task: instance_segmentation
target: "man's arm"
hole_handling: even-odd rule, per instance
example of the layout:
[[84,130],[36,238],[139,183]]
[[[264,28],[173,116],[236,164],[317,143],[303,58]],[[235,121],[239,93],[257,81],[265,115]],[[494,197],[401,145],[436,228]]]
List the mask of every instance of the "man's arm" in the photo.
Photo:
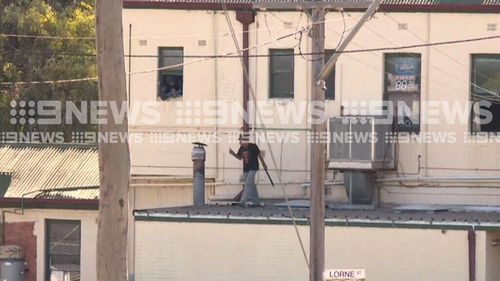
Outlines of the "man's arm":
[[241,156],[237,154],[230,148],[229,147],[229,152],[231,155],[239,160],[243,159],[242,158]]

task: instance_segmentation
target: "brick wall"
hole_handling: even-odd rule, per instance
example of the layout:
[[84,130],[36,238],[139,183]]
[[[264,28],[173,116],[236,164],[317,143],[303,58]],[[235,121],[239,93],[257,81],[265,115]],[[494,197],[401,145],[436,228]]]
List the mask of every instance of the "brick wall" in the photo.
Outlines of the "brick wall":
[[26,275],[25,281],[36,281],[36,249],[37,251],[36,242],[36,237],[34,234],[34,222],[17,222],[13,223],[6,223],[4,227],[5,227],[5,245],[17,245],[21,246],[24,250],[25,256],[25,260],[27,263],[27,267],[28,271]]

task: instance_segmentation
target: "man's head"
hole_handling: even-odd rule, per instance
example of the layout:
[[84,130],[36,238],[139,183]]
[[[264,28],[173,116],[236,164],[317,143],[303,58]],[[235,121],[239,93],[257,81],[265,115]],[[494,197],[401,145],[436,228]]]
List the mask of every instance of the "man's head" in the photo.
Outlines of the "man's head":
[[249,140],[249,134],[247,133],[241,133],[239,137],[239,139],[240,145],[245,147],[248,146]]

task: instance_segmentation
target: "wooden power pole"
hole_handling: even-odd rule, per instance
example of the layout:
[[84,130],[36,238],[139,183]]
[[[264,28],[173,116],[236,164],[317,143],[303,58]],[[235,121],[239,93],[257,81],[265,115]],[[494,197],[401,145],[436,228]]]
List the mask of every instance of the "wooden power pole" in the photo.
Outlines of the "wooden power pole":
[[[309,281],[322,281],[325,262],[324,240],[325,226],[324,220],[325,216],[325,206],[324,189],[326,157],[326,143],[321,136],[327,132],[324,108],[318,111],[318,115],[315,119],[311,119],[311,152],[310,164],[311,170],[310,180],[311,184],[310,197],[310,262]],[[317,78],[323,68],[324,62],[325,18],[326,10],[322,7],[318,7],[311,10],[311,18],[312,26],[310,32],[310,36],[312,39],[312,54],[311,59],[312,63],[311,72],[311,100],[312,106],[324,107],[324,83],[317,83]]]
[[[99,202],[99,214],[97,244],[97,281],[127,281],[127,230],[128,208],[128,196],[130,165],[128,141],[113,142],[99,142],[100,193]],[[126,114],[122,121],[113,119],[109,104],[114,103],[120,108],[127,105],[127,99],[124,54],[122,27],[122,0],[97,0],[96,9],[97,59],[99,100],[106,103],[107,109],[106,122],[99,125],[99,131],[102,135],[111,134],[128,134],[128,122]]]
[[[309,10],[312,26],[310,33],[312,43],[311,70],[311,101],[316,110],[312,119],[311,130],[311,167],[310,222],[310,234],[309,281],[322,281],[325,264],[325,222],[325,193],[324,184],[326,168],[326,140],[327,126],[324,109],[325,89],[325,79],[331,73],[337,59],[364,23],[376,10],[381,0],[365,1],[328,1],[316,0],[314,1],[280,2],[255,2],[253,8],[271,10]],[[327,9],[348,9],[351,8],[369,8],[343,42],[339,46],[335,53],[325,66],[324,59],[325,25],[325,17]]]

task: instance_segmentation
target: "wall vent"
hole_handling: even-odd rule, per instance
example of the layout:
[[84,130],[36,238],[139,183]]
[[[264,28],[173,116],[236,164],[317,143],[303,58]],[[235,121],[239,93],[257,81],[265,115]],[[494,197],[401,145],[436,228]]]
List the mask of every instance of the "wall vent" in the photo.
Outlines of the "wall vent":
[[408,24],[406,23],[398,23],[398,29],[401,30],[408,30]]

